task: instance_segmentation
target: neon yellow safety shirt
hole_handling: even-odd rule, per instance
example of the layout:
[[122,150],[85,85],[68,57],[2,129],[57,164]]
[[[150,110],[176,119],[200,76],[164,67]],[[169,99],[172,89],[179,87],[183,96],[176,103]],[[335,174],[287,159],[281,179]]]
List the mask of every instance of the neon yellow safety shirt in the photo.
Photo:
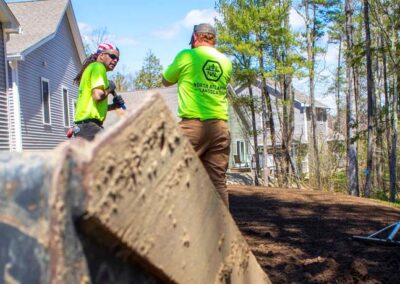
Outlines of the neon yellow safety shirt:
[[93,62],[87,66],[82,75],[81,81],[79,87],[79,91],[75,115],[75,122],[76,122],[88,119],[97,119],[101,121],[105,120],[108,109],[108,101],[109,100],[105,99],[99,102],[95,101],[92,95],[92,90],[95,88],[102,88],[107,89],[109,85],[109,82],[107,78],[105,66],[99,62]]
[[201,120],[215,119],[228,120],[228,104],[226,94],[227,84],[229,83],[232,71],[232,65],[229,59],[215,48],[206,46],[201,46],[193,49],[188,49],[181,51],[163,73],[164,79],[171,83],[178,83],[178,116],[182,118],[197,118]]

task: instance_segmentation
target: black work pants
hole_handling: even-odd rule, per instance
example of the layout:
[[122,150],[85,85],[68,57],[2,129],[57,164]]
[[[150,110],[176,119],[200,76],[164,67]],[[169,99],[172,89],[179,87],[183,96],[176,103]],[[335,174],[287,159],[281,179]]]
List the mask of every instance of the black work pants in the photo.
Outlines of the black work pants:
[[90,122],[84,122],[75,124],[80,128],[80,131],[74,135],[76,136],[74,137],[81,137],[85,139],[90,141],[93,140],[96,134],[103,130],[103,127],[97,123],[92,121],[88,121]]

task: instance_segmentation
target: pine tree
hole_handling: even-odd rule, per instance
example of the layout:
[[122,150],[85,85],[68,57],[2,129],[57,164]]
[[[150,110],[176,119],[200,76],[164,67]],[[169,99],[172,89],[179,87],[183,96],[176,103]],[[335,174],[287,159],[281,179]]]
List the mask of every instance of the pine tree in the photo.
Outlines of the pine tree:
[[144,89],[157,88],[162,86],[162,72],[163,68],[161,64],[159,59],[155,56],[151,50],[149,50],[146,55],[144,59],[143,64],[140,70],[136,75],[134,81],[134,89]]

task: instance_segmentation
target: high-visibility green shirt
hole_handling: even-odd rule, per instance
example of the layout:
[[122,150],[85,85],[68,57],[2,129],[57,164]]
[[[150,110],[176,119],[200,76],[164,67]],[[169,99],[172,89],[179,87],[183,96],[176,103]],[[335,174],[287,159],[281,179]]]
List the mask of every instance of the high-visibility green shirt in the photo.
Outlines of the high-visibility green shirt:
[[164,79],[171,83],[178,83],[178,116],[184,118],[199,118],[200,120],[217,119],[226,120],[228,119],[227,84],[229,83],[232,71],[232,65],[229,59],[215,48],[206,46],[201,46],[196,48],[183,50],[177,55],[172,64],[167,67],[163,74]]
[[79,87],[79,91],[76,108],[75,115],[75,122],[81,121],[87,119],[97,119],[101,121],[105,120],[108,109],[108,101],[109,100],[105,99],[99,102],[95,101],[92,95],[92,90],[95,88],[100,88],[107,89],[109,85],[109,82],[107,78],[105,66],[99,62],[93,62],[87,66],[82,75]]

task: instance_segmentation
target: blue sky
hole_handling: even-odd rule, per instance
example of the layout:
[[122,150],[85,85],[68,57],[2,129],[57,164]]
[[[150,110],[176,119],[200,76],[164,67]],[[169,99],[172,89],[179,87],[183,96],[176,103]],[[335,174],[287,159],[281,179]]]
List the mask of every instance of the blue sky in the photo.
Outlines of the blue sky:
[[190,38],[193,25],[203,22],[214,23],[214,18],[217,14],[214,9],[215,5],[215,0],[175,0],[171,1],[159,0],[142,1],[116,0],[112,1],[96,0],[72,0],[75,15],[83,38],[89,41],[93,31],[106,28],[108,34],[107,39],[118,46],[121,52],[121,60],[116,70],[134,73],[140,69],[147,51],[151,50],[159,59],[164,68],[171,63],[174,57],[181,49],[189,47]]
[[[71,0],[82,36],[88,43],[94,30],[107,29],[107,39],[118,46],[121,52],[121,59],[116,71],[134,74],[140,69],[147,52],[151,50],[159,59],[164,68],[171,63],[176,54],[183,48],[188,48],[193,25],[203,22],[214,23],[214,19],[217,15],[215,8],[215,0],[174,0],[170,1],[160,0],[148,0],[145,5],[142,1],[116,0],[112,1],[96,0]],[[321,81],[321,84],[317,84],[317,97],[326,104],[334,107],[334,97],[321,97],[326,88],[325,83]],[[293,29],[298,30],[304,29],[304,20],[292,9],[290,20]],[[308,95],[308,79],[295,80],[295,87],[304,93]],[[327,65],[335,66],[337,52],[332,47],[326,56]],[[326,69],[323,73],[330,71]]]
[[[93,42],[93,33],[97,30],[107,30],[106,39],[119,47],[121,54],[121,59],[115,71],[134,74],[140,69],[147,52],[151,50],[159,59],[164,68],[168,66],[180,50],[188,48],[193,25],[204,22],[213,24],[216,16],[215,5],[216,0],[173,0],[169,1],[161,0],[115,0],[111,1],[99,0],[71,0],[82,37],[85,42]],[[324,57],[324,62],[317,71],[316,90],[316,97],[334,110],[335,106],[334,95],[322,96],[326,92],[329,81],[321,76],[332,75],[337,64],[337,47],[331,45]],[[304,30],[304,19],[292,9],[290,16],[290,22],[293,30]],[[308,95],[308,78],[294,80],[295,88]],[[22,1],[20,0],[11,0],[7,2]],[[328,42],[326,37],[323,42]]]

